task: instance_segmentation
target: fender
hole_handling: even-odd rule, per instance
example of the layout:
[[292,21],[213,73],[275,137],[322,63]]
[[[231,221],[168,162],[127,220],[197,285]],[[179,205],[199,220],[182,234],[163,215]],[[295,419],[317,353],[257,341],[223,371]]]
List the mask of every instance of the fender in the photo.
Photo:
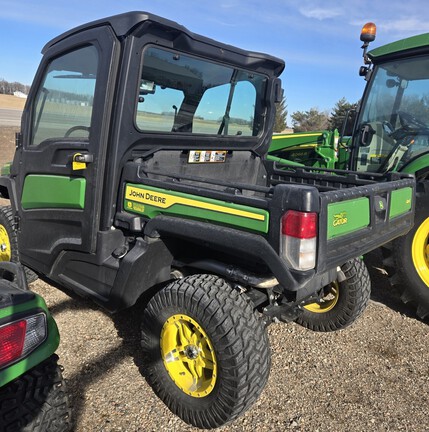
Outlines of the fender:
[[415,174],[417,178],[423,176],[420,174],[426,173],[429,169],[429,151],[428,151],[413,158],[404,165],[400,171],[404,173]]
[[17,200],[16,185],[14,179],[8,176],[0,176],[0,198],[9,199],[13,210],[16,211],[17,207]]

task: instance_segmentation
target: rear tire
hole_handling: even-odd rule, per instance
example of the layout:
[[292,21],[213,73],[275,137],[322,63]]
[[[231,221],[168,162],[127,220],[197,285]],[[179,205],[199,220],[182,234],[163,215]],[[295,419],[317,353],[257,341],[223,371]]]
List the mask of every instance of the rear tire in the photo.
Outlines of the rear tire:
[[297,318],[296,322],[301,325],[314,331],[327,332],[343,329],[349,326],[363,313],[370,299],[371,288],[370,277],[365,263],[361,259],[357,258],[344,263],[341,268],[345,276],[345,280],[341,282],[336,281],[325,287],[323,297],[319,303],[310,304],[304,307],[304,312]]
[[413,228],[405,235],[393,241],[390,249],[383,248],[384,262],[389,274],[391,283],[399,286],[402,292],[401,300],[405,303],[410,303],[417,307],[417,315],[422,319],[429,315],[429,200],[429,182],[420,182],[418,185],[418,191],[416,197],[416,205],[415,220]]
[[71,412],[68,399],[65,390],[65,385],[62,375],[61,369],[57,364],[58,356],[54,355],[8,384],[0,388],[0,429],[5,430],[29,432],[66,432],[71,430]]
[[256,314],[248,301],[221,278],[211,275],[194,275],[174,282],[164,288],[151,299],[143,315],[142,332],[142,345],[147,361],[146,377],[155,392],[171,411],[187,423],[200,428],[216,428],[233,420],[249,408],[259,396],[267,382],[270,366],[270,350],[264,323]]
[[[9,261],[19,263],[18,244],[17,234],[15,229],[14,216],[11,206],[2,206],[0,209],[0,261]],[[25,271],[26,278],[28,283],[35,282],[38,278],[36,273],[27,267],[23,266]]]

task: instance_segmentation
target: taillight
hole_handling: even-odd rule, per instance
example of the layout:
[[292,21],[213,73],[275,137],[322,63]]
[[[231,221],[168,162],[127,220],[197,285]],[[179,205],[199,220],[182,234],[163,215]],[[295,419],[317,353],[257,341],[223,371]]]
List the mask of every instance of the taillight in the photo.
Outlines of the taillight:
[[0,326],[0,368],[27,356],[29,354],[46,339],[47,333],[46,318],[45,314],[41,313]]
[[299,270],[306,270],[313,269],[316,264],[317,240],[317,221],[318,223],[317,213],[289,210],[283,216],[281,222],[281,233],[280,252],[282,257],[290,267]]

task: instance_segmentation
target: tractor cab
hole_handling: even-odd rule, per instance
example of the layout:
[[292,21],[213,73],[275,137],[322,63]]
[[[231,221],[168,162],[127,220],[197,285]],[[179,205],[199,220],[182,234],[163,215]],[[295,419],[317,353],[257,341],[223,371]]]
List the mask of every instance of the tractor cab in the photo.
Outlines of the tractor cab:
[[[367,44],[365,26],[361,38],[364,42],[364,59],[368,66],[362,66],[360,73],[369,81],[363,97],[356,125],[354,138],[357,142],[354,155],[355,169],[359,171],[381,172],[396,171],[404,170],[417,157],[429,152],[429,60],[427,42],[429,38],[428,34],[409,38],[403,41],[390,44],[366,53]],[[371,37],[375,38],[375,27],[374,32]]]

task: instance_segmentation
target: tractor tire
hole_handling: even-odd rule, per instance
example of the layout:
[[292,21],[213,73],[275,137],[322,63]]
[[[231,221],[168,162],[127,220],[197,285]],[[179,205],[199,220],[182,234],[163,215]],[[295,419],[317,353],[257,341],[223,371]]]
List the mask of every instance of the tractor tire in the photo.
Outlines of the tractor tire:
[[[17,263],[19,262],[17,234],[14,225],[14,215],[11,206],[2,206],[0,209],[0,261],[9,261]],[[25,273],[28,283],[33,282],[39,278],[36,273],[27,267],[24,266]]]
[[173,282],[162,289],[151,299],[143,314],[142,329],[142,346],[146,359],[146,378],[154,391],[170,410],[187,423],[200,428],[217,428],[235,419],[252,405],[260,395],[268,379],[271,359],[268,339],[264,324],[254,311],[251,303],[224,280],[214,275],[194,275]]
[[306,305],[302,314],[297,318],[296,322],[301,325],[314,331],[325,332],[337,331],[345,328],[351,325],[364,311],[369,301],[371,292],[371,286],[370,277],[365,263],[361,259],[357,258],[344,263],[341,268],[345,276],[345,281],[335,281],[323,289],[323,296],[320,302]]
[[389,279],[392,285],[397,285],[401,292],[401,298],[404,303],[412,303],[416,308],[417,316],[423,319],[429,315],[429,182],[418,182],[416,198],[415,219],[413,228],[404,236],[400,237],[382,249],[384,259],[383,263],[389,275]]
[[0,430],[30,432],[66,432],[71,430],[71,413],[60,366],[57,365],[58,356],[52,355],[51,357],[8,384],[0,388]]

